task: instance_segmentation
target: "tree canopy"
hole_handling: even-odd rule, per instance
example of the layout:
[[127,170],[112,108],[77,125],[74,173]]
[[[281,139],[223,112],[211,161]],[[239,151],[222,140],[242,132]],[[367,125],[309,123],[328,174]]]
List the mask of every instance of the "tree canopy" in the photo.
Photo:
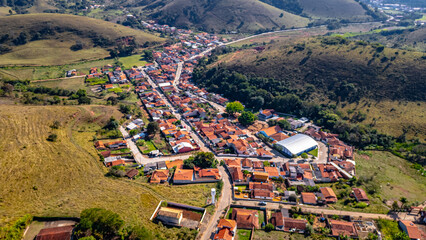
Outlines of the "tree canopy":
[[239,101],[236,101],[228,103],[226,107],[226,111],[227,113],[232,115],[233,114],[237,113],[238,112],[242,112],[244,111],[244,107]]
[[257,120],[257,116],[252,113],[253,112],[248,111],[244,111],[238,118],[238,120],[242,125],[247,126],[252,124]]
[[209,152],[198,152],[184,161],[184,167],[187,168],[191,169],[195,166],[202,168],[216,168],[218,164],[218,162],[213,153]]
[[82,237],[91,235],[98,239],[111,239],[118,235],[118,232],[124,224],[124,222],[119,215],[109,210],[98,208],[92,208],[83,210],[80,216],[81,219],[79,224],[77,226],[77,234]]

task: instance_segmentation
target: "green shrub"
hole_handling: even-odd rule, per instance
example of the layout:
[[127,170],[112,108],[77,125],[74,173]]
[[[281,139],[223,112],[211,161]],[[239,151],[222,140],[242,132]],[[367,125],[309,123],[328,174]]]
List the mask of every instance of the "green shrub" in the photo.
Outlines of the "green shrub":
[[17,240],[23,239],[22,238],[22,236],[25,229],[32,221],[32,216],[30,215],[25,215],[19,219],[9,227],[6,227],[0,228],[0,239]]
[[270,232],[274,230],[275,228],[273,224],[269,223],[267,225],[266,223],[265,230],[266,232]]

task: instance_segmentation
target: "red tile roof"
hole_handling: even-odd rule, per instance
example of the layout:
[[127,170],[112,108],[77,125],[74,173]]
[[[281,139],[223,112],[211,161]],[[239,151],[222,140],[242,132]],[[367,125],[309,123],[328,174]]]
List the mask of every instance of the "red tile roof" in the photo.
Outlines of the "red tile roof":
[[40,231],[37,235],[36,240],[70,240],[73,228],[73,226],[62,226],[64,227],[45,228]]

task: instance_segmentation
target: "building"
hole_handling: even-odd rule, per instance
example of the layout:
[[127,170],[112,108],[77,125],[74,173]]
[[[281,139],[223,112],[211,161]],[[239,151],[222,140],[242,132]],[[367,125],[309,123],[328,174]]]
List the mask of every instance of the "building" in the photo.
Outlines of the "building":
[[260,182],[268,182],[269,176],[270,175],[266,172],[253,172],[253,181]]
[[214,239],[217,240],[233,240],[235,236],[237,229],[237,222],[233,220],[227,219],[220,219],[218,226],[218,232],[215,234]]
[[401,229],[408,235],[410,239],[415,240],[425,239],[426,235],[420,231],[416,225],[413,222],[409,221],[399,221],[398,223]]
[[139,175],[139,171],[136,169],[132,169],[126,172],[126,176],[130,179],[132,179],[138,175]]
[[150,181],[150,183],[163,183],[168,181],[169,175],[169,170],[155,170],[151,176]]
[[258,211],[256,210],[242,209],[238,208],[234,208],[232,212],[232,216],[231,218],[237,222],[238,228],[243,229],[253,229],[251,228],[259,229],[259,226]]
[[194,172],[193,170],[181,169],[176,169],[173,179],[173,183],[178,184],[184,184],[191,183],[194,179]]
[[307,224],[307,220],[303,219],[295,219],[286,217],[282,219],[284,223],[283,230],[286,232],[293,232],[304,233],[305,229],[306,231]]
[[308,136],[303,134],[298,134],[278,142],[275,145],[279,150],[289,156],[298,155],[299,155],[305,152],[308,152],[318,147],[318,143],[315,140]]
[[329,220],[329,225],[331,229],[331,236],[335,237],[344,236],[353,237],[357,237],[358,235],[357,231],[354,225],[354,223],[350,222],[341,221],[337,220]]
[[283,215],[281,211],[279,211],[271,214],[270,220],[269,220],[272,225],[274,225],[276,230],[283,230],[284,226],[284,220]]
[[353,188],[352,191],[353,189],[353,194],[355,198],[358,202],[364,202],[368,204],[369,204],[369,200],[367,195],[363,189],[357,188]]
[[337,201],[337,197],[334,192],[330,187],[321,187],[320,190],[323,196],[326,203],[336,203]]
[[269,178],[279,178],[280,174],[279,175],[278,168],[276,167],[264,167],[265,172],[267,172],[269,176]]
[[314,205],[318,204],[317,203],[317,199],[314,193],[308,192],[303,192],[301,193],[303,204]]
[[158,212],[157,215],[157,220],[161,221],[163,224],[168,225],[175,225],[179,226],[181,223],[183,216],[183,210],[176,209],[167,207],[161,207]]
[[35,239],[38,240],[70,240],[72,235],[72,232],[74,227],[72,226],[61,226],[63,227],[58,227],[46,228],[42,229],[37,235]]

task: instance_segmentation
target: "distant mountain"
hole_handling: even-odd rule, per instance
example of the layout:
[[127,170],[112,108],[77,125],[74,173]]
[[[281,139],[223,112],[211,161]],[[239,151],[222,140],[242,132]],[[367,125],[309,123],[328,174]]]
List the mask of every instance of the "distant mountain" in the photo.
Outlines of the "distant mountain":
[[[345,19],[351,21],[363,21],[372,20],[365,9],[357,2],[353,0],[231,0],[142,0],[135,5],[144,5],[143,10],[153,19],[159,20],[162,23],[180,27],[194,27],[208,31],[229,31],[252,32],[261,29],[278,29],[305,26],[308,22],[320,19]],[[133,6],[136,3],[131,2]]]
[[144,10],[152,12],[150,15],[151,18],[159,20],[159,22],[179,27],[194,27],[208,31],[232,31],[237,30],[243,32],[252,32],[261,29],[276,29],[307,26],[309,19],[285,11],[257,0],[178,0],[170,1],[158,0],[156,1],[142,1],[141,4],[146,4]]

